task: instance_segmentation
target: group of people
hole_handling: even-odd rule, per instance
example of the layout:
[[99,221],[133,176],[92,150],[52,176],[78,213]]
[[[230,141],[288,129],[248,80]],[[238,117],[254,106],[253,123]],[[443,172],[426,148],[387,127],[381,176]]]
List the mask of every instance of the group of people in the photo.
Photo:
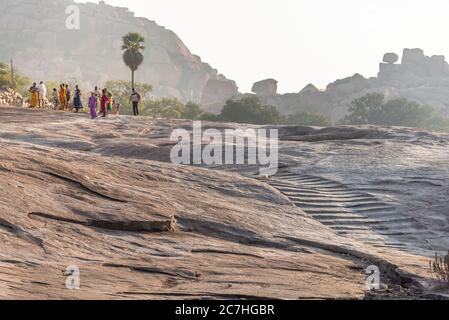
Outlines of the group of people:
[[[102,89],[101,94],[97,86],[92,93],[88,102],[89,109],[92,120],[93,119],[97,118],[97,109],[100,105],[100,112],[102,117],[106,117],[110,113],[112,112],[118,115],[119,111],[120,105],[115,103],[110,92],[106,88]],[[113,110],[114,107],[114,112]]]
[[[120,104],[115,102],[113,98],[112,93],[105,88],[100,91],[96,85],[94,90],[92,91],[88,101],[89,112],[92,119],[98,118],[98,106],[101,117],[106,117],[109,113],[119,114]],[[52,93],[51,101],[55,109],[60,110],[68,111],[71,109],[72,95],[68,84],[61,84],[58,91],[55,87]],[[45,106],[47,90],[45,84],[41,81],[38,86],[35,82],[29,91],[31,95],[30,103],[30,107],[37,108],[44,108]],[[82,93],[78,85],[76,85],[73,95],[73,108],[77,114],[83,108]],[[140,95],[133,87],[129,102],[132,104],[134,116],[139,116],[138,104],[142,100]]]
[[[52,97],[52,102],[55,108],[58,109],[68,111],[70,110],[71,96],[71,91],[68,84],[61,84],[58,91],[56,88],[53,88]],[[81,97],[81,92],[77,85],[75,88],[73,104],[74,108],[78,113],[83,107]]]
[[33,85],[30,89],[29,91],[31,95],[30,104],[31,107],[36,108],[38,107],[41,108],[45,107],[45,103],[47,91],[45,84],[41,81],[39,85],[35,84],[34,82]]

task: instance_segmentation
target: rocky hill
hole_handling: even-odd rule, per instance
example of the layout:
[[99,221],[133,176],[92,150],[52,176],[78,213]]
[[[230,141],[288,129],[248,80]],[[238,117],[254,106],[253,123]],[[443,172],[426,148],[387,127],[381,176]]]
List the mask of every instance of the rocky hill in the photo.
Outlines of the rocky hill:
[[[130,80],[130,72],[123,64],[121,54],[121,37],[129,32],[140,32],[146,39],[145,62],[136,74],[136,80],[152,84],[155,89],[153,95],[175,97],[185,101],[190,99],[208,104],[223,100],[221,91],[222,87],[227,95],[237,95],[237,88],[234,82],[227,79],[206,63],[202,62],[200,57],[192,54],[175,33],[147,19],[138,17],[127,9],[110,6],[102,2],[98,5],[93,3],[77,4],[80,10],[80,30],[70,30],[66,29],[66,20],[70,14],[65,13],[68,6],[75,3],[71,0],[1,0],[0,5],[0,61],[9,61],[12,57],[17,68],[36,81],[49,80],[79,83],[88,90],[96,85],[101,86],[106,80]],[[202,92],[207,92],[204,100]]]
[[277,106],[285,114],[293,113],[299,111],[307,111],[323,113],[338,122],[346,113],[348,104],[354,99],[372,92],[384,93],[387,98],[403,97],[416,102],[430,105],[440,110],[445,114],[449,114],[449,66],[444,56],[425,56],[422,49],[404,49],[401,62],[397,63],[399,56],[394,53],[387,53],[380,64],[378,77],[366,78],[359,74],[333,82],[324,90],[320,90],[311,83],[298,93],[277,94],[277,81],[272,79],[257,82],[252,91],[262,97],[265,103]]

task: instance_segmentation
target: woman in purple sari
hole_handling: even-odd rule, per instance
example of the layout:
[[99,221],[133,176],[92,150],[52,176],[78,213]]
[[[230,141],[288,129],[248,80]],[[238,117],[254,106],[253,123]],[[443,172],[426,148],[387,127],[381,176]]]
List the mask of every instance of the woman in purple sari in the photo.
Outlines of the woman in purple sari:
[[93,119],[97,118],[97,110],[96,112],[97,104],[97,97],[93,91],[92,93],[88,103],[90,111],[91,118]]

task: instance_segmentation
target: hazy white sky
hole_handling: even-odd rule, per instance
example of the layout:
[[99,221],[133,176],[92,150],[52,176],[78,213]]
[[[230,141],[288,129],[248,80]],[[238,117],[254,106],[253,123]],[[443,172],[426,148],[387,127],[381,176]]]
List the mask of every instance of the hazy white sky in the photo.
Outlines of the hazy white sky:
[[449,1],[444,0],[175,0],[105,0],[109,4],[128,7],[139,16],[144,16],[176,32],[193,53],[197,54],[228,77],[237,81],[241,91],[249,91],[253,82],[267,78],[278,79],[280,92],[298,92],[309,82],[321,88],[338,78],[349,76],[357,72],[367,76],[376,76],[383,53],[392,51],[401,55],[403,47],[411,48],[420,47],[429,55],[442,54],[449,56]]

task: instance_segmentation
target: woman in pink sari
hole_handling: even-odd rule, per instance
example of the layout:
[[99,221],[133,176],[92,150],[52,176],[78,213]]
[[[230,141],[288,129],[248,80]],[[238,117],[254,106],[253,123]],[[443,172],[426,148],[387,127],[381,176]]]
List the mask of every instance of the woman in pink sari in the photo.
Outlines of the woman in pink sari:
[[88,106],[89,106],[91,118],[93,119],[97,118],[97,110],[96,112],[97,104],[97,97],[93,91],[91,94],[91,96],[89,99]]
[[109,97],[108,97],[106,89],[103,89],[102,92],[101,105],[101,109],[102,117],[106,117],[107,113],[107,106],[109,102]]

